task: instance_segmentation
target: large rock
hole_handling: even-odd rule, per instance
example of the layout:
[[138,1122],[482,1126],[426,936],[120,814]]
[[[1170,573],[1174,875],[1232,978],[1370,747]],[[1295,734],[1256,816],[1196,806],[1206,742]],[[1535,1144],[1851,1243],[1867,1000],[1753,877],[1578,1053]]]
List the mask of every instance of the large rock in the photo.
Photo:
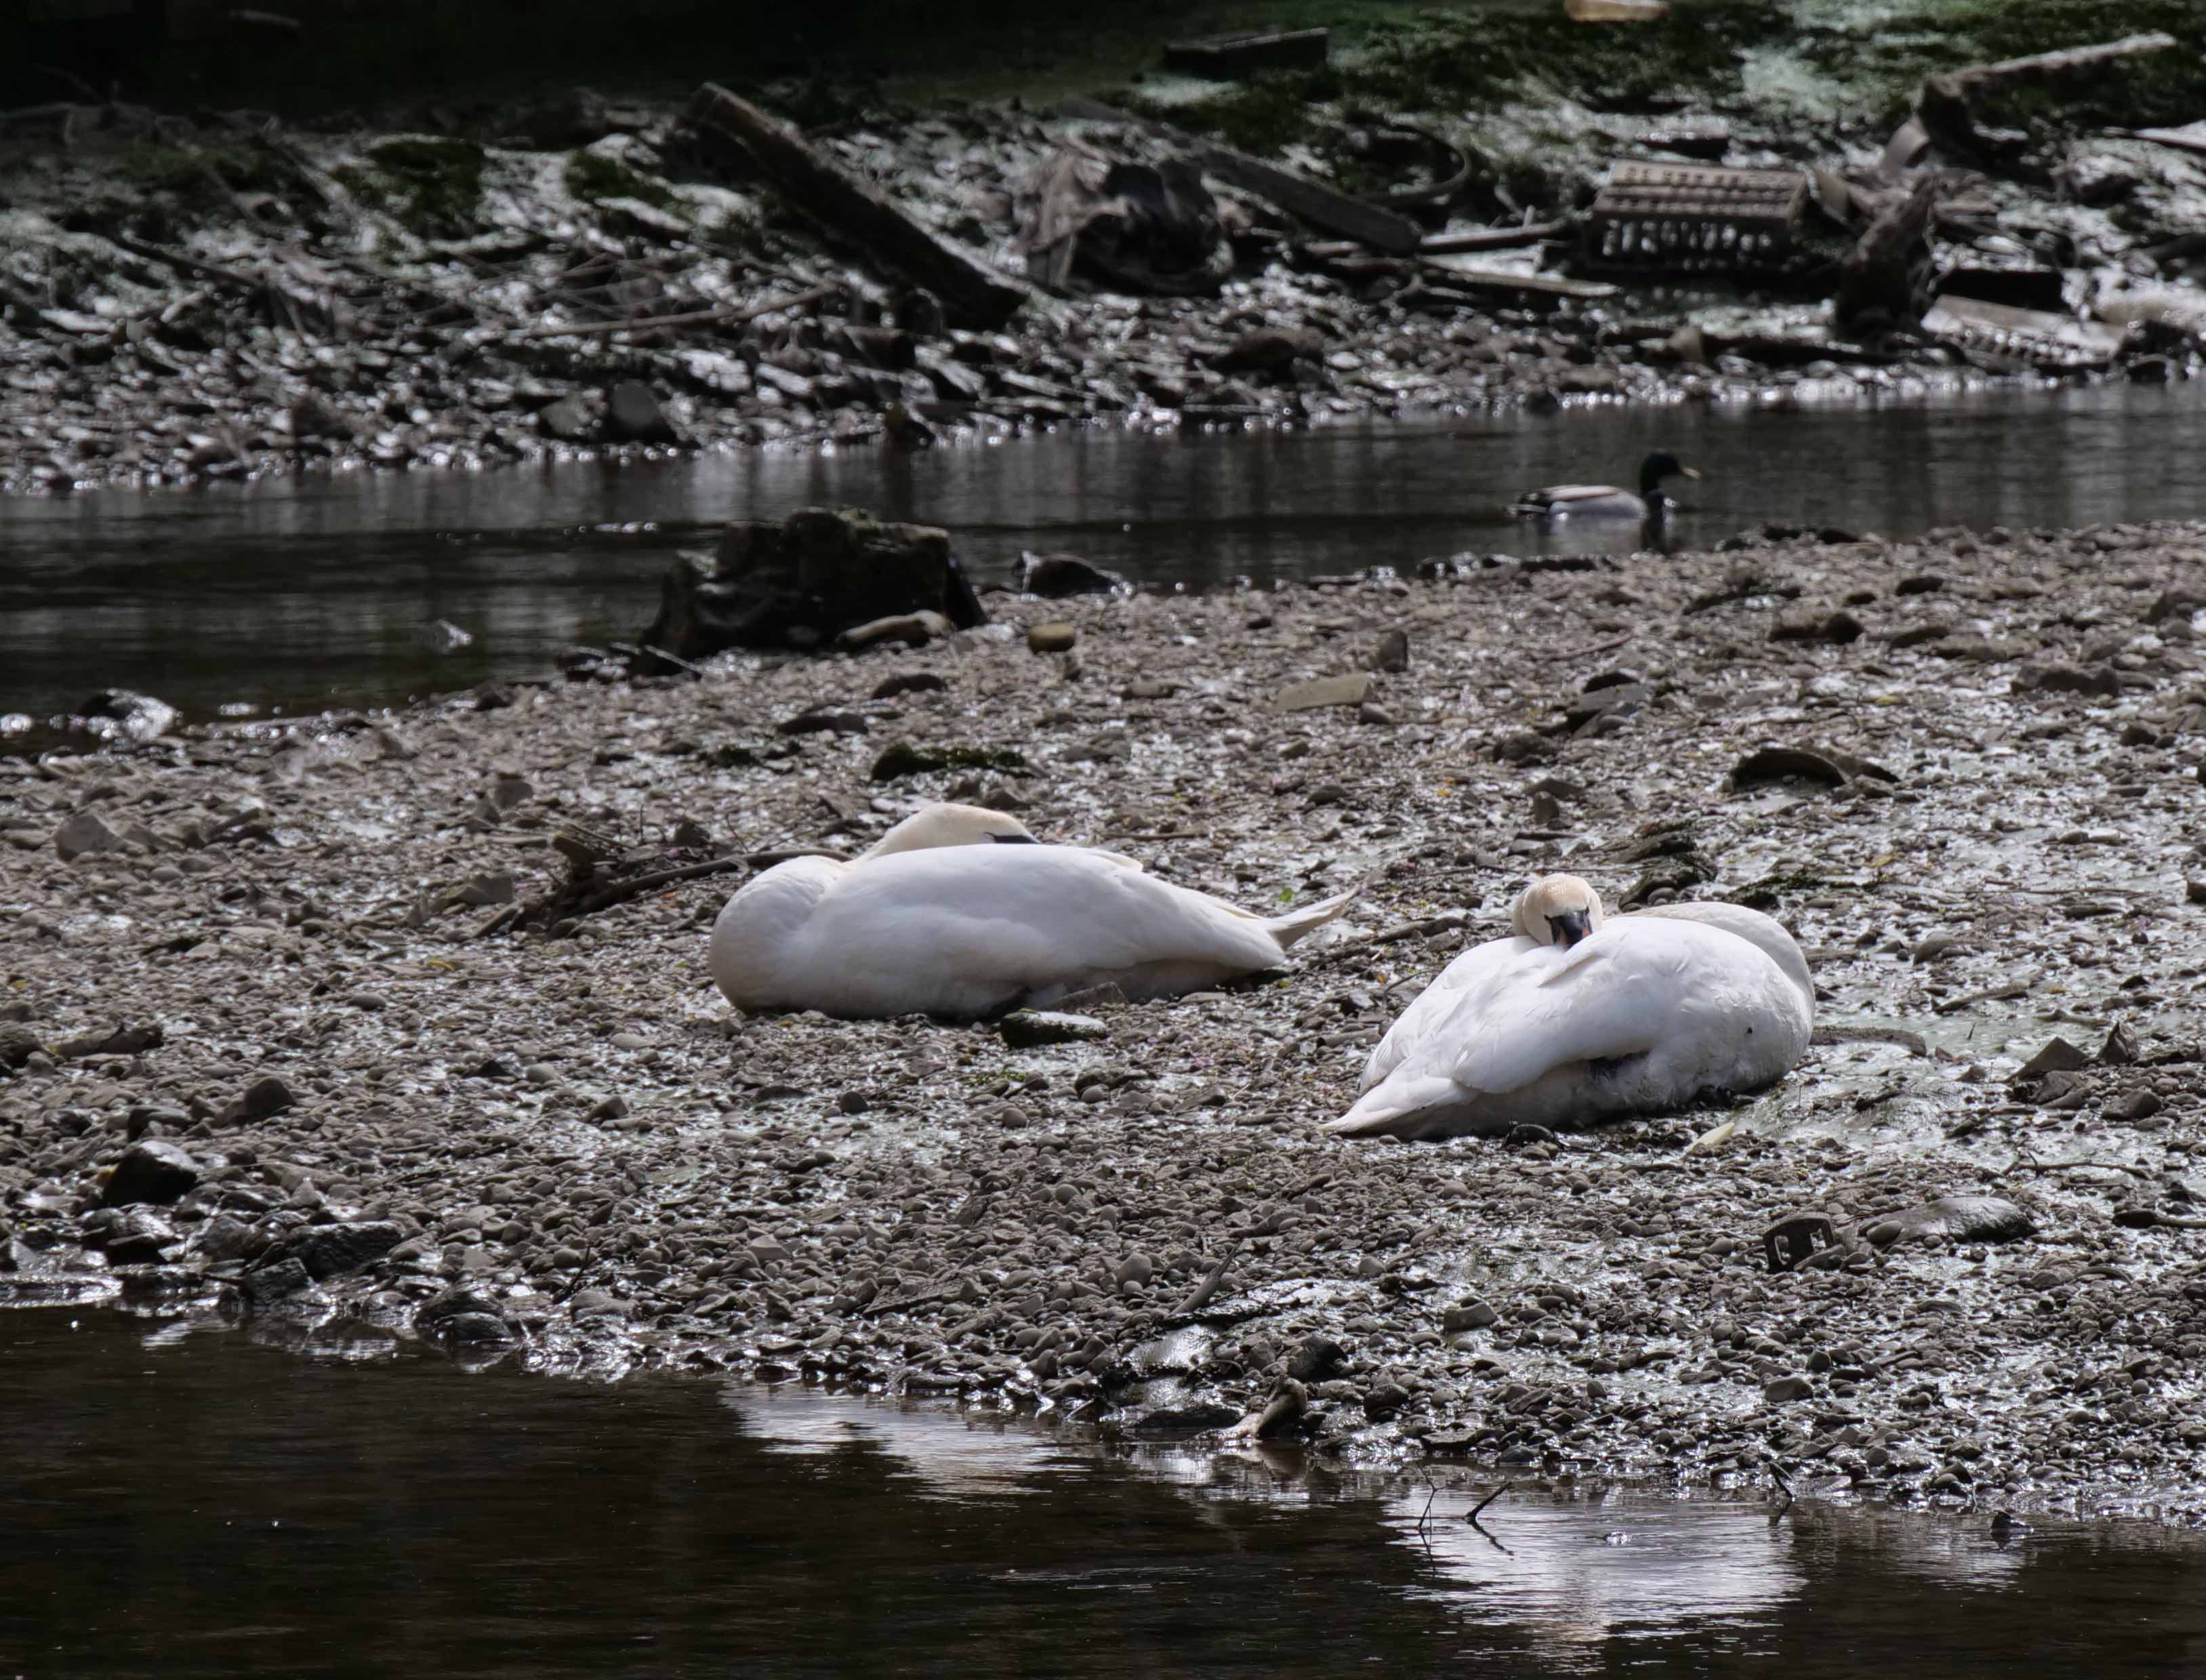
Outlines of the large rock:
[[143,1204],[169,1205],[176,1202],[197,1184],[202,1173],[200,1163],[181,1147],[164,1141],[148,1140],[134,1144],[117,1161],[106,1184],[103,1200],[110,1207]]
[[831,641],[841,632],[891,617],[932,611],[961,629],[987,623],[985,612],[951,552],[947,532],[937,527],[879,521],[855,510],[801,509],[782,523],[739,521],[730,525],[714,556],[683,553],[664,581],[659,613],[643,639],[647,646],[690,661],[732,647],[813,648]]

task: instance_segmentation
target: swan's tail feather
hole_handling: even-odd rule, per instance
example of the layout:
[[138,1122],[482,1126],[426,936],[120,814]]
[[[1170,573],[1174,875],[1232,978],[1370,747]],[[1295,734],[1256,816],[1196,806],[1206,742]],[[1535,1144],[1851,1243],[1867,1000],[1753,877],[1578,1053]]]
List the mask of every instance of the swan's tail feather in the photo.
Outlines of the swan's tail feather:
[[1449,1110],[1461,1106],[1467,1093],[1452,1080],[1440,1075],[1395,1073],[1364,1093],[1344,1115],[1323,1125],[1326,1131],[1350,1136],[1390,1136],[1409,1140],[1421,1136]]
[[1344,891],[1295,909],[1283,915],[1265,919],[1265,925],[1283,949],[1291,946],[1300,938],[1336,918],[1360,894],[1363,884],[1359,882]]

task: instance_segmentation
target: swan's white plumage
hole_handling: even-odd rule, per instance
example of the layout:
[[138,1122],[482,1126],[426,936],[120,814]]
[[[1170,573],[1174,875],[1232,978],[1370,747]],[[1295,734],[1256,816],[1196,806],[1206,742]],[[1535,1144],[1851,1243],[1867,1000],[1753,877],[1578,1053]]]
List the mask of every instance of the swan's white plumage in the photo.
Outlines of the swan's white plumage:
[[1813,986],[1797,946],[1779,923],[1739,906],[1686,904],[1594,923],[1594,930],[1567,946],[1519,933],[1465,951],[1398,1019],[1367,1063],[1361,1099],[1328,1129],[1344,1133],[1417,1138],[1507,1130],[1517,1124],[1570,1125],[1677,1108],[1710,1091],[1756,1091],[1779,1081],[1805,1051],[1812,1031]]
[[1044,1004],[1088,986],[1111,980],[1135,998],[1169,995],[1278,965],[1293,940],[1339,913],[1350,893],[1269,919],[1153,877],[1120,855],[1071,847],[987,843],[1024,837],[997,826],[975,843],[958,843],[959,821],[937,806],[920,814],[930,823],[917,849],[885,843],[853,864],[809,857],[782,863],[746,885],[723,909],[711,937],[710,971],[728,1001],[743,1009],[815,1009],[845,1017],[914,1013],[974,1017],[1016,1004]]

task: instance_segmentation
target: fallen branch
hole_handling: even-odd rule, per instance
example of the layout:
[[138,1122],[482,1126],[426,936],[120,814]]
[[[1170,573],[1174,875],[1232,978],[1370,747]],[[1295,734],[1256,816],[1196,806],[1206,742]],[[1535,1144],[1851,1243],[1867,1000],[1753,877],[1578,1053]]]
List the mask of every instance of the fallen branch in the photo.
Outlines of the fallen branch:
[[267,283],[263,278],[234,271],[182,253],[135,240],[119,233],[111,232],[102,235],[111,244],[138,255],[235,286],[257,291]]
[[1029,294],[977,258],[929,231],[873,184],[849,173],[814,148],[795,128],[709,81],[695,94],[687,113],[693,124],[724,136],[747,155],[790,204],[889,270],[937,294],[949,315],[960,324],[990,330],[1001,327],[1027,303]]
[[653,872],[605,889],[582,900],[570,914],[578,916],[595,914],[669,885],[749,867],[748,855],[737,855],[672,868]]
[[2054,77],[2176,47],[2174,37],[2155,31],[2130,36],[2115,41],[2052,51],[1965,68],[1927,78],[1917,97],[1915,116],[1925,133],[1949,150],[1966,156],[1988,154],[2019,143],[2020,135],[2011,139],[1983,131],[1976,121],[1970,98],[2006,82]]
[[1300,1418],[1307,1407],[1307,1391],[1303,1384],[1292,1378],[1281,1377],[1264,1409],[1247,1415],[1224,1432],[1225,1439],[1261,1439]]
[[1197,1312],[1211,1300],[1219,1290],[1231,1262],[1237,1254],[1241,1244],[1237,1238],[1230,1242],[1225,1251],[1194,1289],[1172,1309],[1169,1316],[1175,1319],[1185,1318]]

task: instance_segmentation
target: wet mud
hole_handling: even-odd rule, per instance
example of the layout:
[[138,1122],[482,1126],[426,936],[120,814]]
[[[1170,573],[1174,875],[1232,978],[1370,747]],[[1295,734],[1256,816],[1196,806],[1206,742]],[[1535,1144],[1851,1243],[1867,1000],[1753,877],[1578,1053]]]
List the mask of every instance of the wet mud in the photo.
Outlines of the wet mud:
[[[1372,1463],[1439,1458],[1513,1477],[1613,1474],[1998,1509],[2120,1507],[2188,1523],[2204,1511],[2201,915],[2202,525],[1936,533],[1905,544],[1768,533],[1671,558],[1436,558],[1421,570],[1259,592],[991,601],[999,623],[909,650],[717,660],[702,680],[631,681],[609,659],[392,712],[183,727],[88,754],[0,760],[0,1300],[225,1313],[277,1342],[361,1356],[416,1337],[467,1361],[611,1378],[638,1368],[709,1369],[1079,1418],[1152,1439],[1249,1431]],[[1165,1004],[1082,1005],[1087,1023],[1048,1028],[731,1016],[705,975],[705,927],[744,873],[795,847],[856,851],[921,799],[1001,803],[1050,840],[1109,844],[1161,874],[1259,907],[1365,883],[1357,907],[1275,976]],[[1527,875],[1565,867],[1614,903],[1718,896],[1768,909],[1796,932],[1818,983],[1818,1043],[1783,1084],[1756,1099],[1585,1132],[1402,1147],[1327,1137],[1385,1024],[1467,942],[1495,935]],[[664,879],[519,933],[581,852],[657,858]]]

